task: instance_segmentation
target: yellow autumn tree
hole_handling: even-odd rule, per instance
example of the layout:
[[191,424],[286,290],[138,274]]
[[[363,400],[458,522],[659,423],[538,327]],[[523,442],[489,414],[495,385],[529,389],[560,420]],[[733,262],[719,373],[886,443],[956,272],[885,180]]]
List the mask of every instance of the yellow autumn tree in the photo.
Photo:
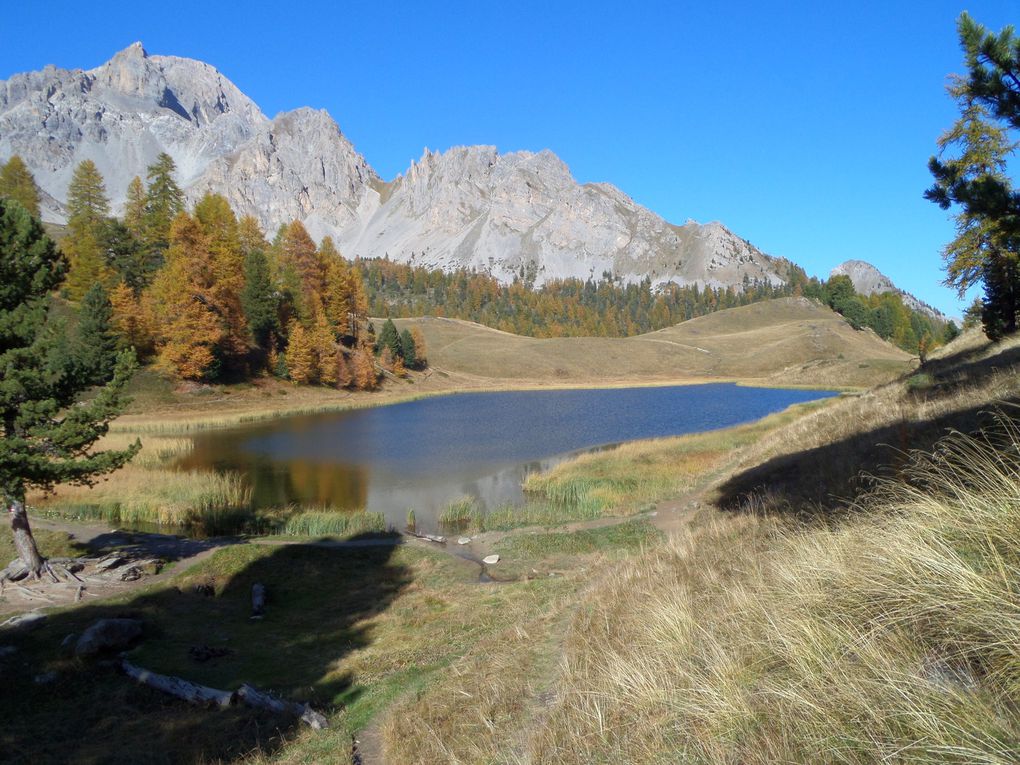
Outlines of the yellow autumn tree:
[[294,221],[282,230],[278,248],[280,277],[285,291],[290,292],[298,317],[308,326],[312,324],[317,303],[321,301],[325,286],[325,269],[314,242],[300,221]]
[[364,345],[359,345],[352,355],[352,369],[355,387],[361,390],[371,390],[375,388],[377,383],[377,375],[371,351]]
[[208,240],[198,222],[186,213],[180,213],[171,224],[166,266],[159,273],[151,288],[151,296],[158,325],[158,362],[161,367],[182,378],[192,380],[213,379],[218,373],[218,350],[226,334],[222,318],[222,307],[217,303],[213,259]]
[[334,363],[336,371],[336,379],[335,386],[340,389],[351,387],[354,382],[354,378],[350,363],[348,362],[345,349],[338,347]]
[[155,345],[155,336],[151,306],[123,282],[119,282],[110,293],[112,312],[111,325],[120,338],[123,347],[133,347],[140,359],[148,358],[153,352]]
[[336,356],[338,348],[334,333],[321,306],[319,306],[316,315],[315,325],[312,332],[311,340],[315,353],[319,382],[325,385],[332,386],[336,385],[338,379],[337,372]]
[[239,372],[244,367],[248,352],[248,326],[241,302],[241,295],[245,285],[244,274],[244,257],[242,251],[238,222],[227,200],[221,195],[207,193],[195,206],[194,215],[202,229],[208,243],[210,258],[211,281],[209,287],[212,299],[217,307],[223,327],[223,334],[219,346],[219,354],[223,361]]
[[291,380],[300,384],[310,384],[316,382],[318,374],[317,363],[314,345],[309,333],[299,322],[293,322],[289,328],[288,337],[288,342],[285,354],[288,373]]
[[424,369],[427,365],[427,360],[426,345],[424,335],[419,326],[412,326],[410,330],[414,345],[417,368]]
[[324,304],[329,320],[341,335],[357,339],[358,335],[358,328],[367,316],[368,306],[367,296],[361,276],[336,250],[328,236],[323,241],[319,251],[326,268]]

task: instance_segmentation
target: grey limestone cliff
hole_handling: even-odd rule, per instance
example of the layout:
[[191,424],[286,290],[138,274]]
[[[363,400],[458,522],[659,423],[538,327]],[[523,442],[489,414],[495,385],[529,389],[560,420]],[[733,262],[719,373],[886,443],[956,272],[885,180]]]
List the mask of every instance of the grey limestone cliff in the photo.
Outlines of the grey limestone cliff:
[[269,235],[280,225],[299,218],[314,236],[333,235],[347,256],[384,257],[447,269],[469,266],[506,281],[525,274],[539,283],[553,278],[614,276],[627,282],[649,277],[653,283],[675,282],[740,288],[746,280],[785,282],[791,264],[764,254],[719,223],[672,225],[607,183],[577,184],[565,164],[549,151],[499,154],[493,146],[456,147],[443,153],[427,151],[393,182],[382,181],[324,111],[302,108],[269,119],[225,77],[206,63],[170,56],[150,56],[138,42],[91,71],[47,68],[0,81],[0,160],[17,153],[27,162],[43,192],[44,218],[58,223],[64,219],[63,203],[73,168],[86,157],[97,163],[116,211],[123,201],[129,181],[165,150],[177,164],[179,183],[192,201],[209,191],[225,195],[238,213],[255,215]]

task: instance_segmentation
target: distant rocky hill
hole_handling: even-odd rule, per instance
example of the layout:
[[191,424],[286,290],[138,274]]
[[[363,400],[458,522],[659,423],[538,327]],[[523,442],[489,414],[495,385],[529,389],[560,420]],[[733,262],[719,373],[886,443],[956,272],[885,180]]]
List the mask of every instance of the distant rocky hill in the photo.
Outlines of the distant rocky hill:
[[948,317],[940,311],[925,303],[914,296],[898,288],[890,279],[871,264],[860,260],[848,260],[832,269],[829,276],[842,275],[849,276],[857,292],[866,296],[891,292],[899,294],[905,305],[911,309],[919,311],[939,320],[948,321]]
[[672,225],[608,184],[577,184],[562,161],[549,151],[500,154],[492,147],[458,147],[442,153],[427,151],[404,174],[389,182],[380,179],[325,112],[302,108],[268,119],[254,103],[213,67],[198,61],[169,56],[150,56],[137,42],[94,70],[66,70],[51,66],[0,81],[0,161],[16,153],[26,161],[43,191],[44,219],[61,223],[66,189],[75,165],[91,158],[103,174],[115,208],[123,202],[128,183],[165,150],[177,162],[180,184],[193,201],[209,190],[225,195],[239,213],[255,215],[269,234],[289,220],[301,219],[314,236],[333,235],[346,256],[381,257],[447,269],[469,266],[508,282],[521,274],[540,282],[559,277],[601,277],[606,271],[622,279],[740,287],[746,279],[782,284],[791,270],[790,262],[766,255],[719,223]]

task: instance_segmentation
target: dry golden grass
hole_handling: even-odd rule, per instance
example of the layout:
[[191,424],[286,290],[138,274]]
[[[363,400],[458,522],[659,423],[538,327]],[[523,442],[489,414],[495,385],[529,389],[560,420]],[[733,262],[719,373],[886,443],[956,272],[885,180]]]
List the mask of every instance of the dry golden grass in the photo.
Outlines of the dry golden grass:
[[[759,763],[784,762],[1015,762],[1020,754],[1020,706],[1020,471],[1015,460],[1020,433],[1010,425],[999,441],[953,437],[933,458],[917,459],[908,471],[914,483],[888,482],[864,500],[868,516],[835,531],[792,529],[777,520],[744,516],[720,519],[610,573],[579,610],[571,629],[559,687],[559,700],[543,731],[533,738],[528,761],[548,763],[652,762]],[[1009,451],[1015,459],[1007,464],[999,456]]]
[[[728,433],[698,436],[731,438],[730,450],[689,450],[685,464],[672,438],[585,457],[536,480],[564,491],[576,480],[612,487],[614,502],[624,502],[640,485],[598,481],[637,474],[648,464],[653,479],[666,475],[671,460],[701,479],[717,471],[716,495],[734,512],[701,511],[667,544],[590,569],[596,577],[586,595],[572,605],[571,624],[560,644],[554,627],[522,645],[512,634],[475,656],[464,672],[407,700],[386,724],[388,752],[402,762],[602,763],[947,762],[1008,763],[1020,758],[1020,428],[986,413],[996,402],[1016,400],[1020,341],[990,346],[972,335],[951,346],[910,379],[837,402],[738,440]],[[561,649],[560,673],[551,687],[527,673]],[[924,456],[952,428],[967,430],[980,424],[986,435],[954,435]],[[883,478],[851,480],[864,465]]]
[[[94,487],[61,485],[51,494],[29,493],[28,504],[45,511],[72,518],[100,519],[115,523],[159,525],[202,528],[215,526],[217,518],[246,510],[250,507],[250,490],[239,475],[215,473],[210,471],[179,471],[172,467],[173,461],[185,455],[192,447],[191,439],[146,435],[138,455],[124,467],[103,479]],[[109,434],[97,445],[96,449],[122,449],[135,441],[136,435],[118,432]]]
[[732,476],[720,482],[716,498],[722,507],[735,510],[747,497],[765,491],[779,496],[799,512],[842,514],[852,505],[852,498],[871,483],[870,475],[894,476],[905,467],[907,453],[914,449],[929,449],[951,430],[975,431],[989,421],[987,410],[1001,403],[1020,402],[1020,338],[992,345],[972,331],[939,353],[914,375],[838,401],[783,428],[776,429],[743,452]]
[[871,385],[897,377],[911,367],[909,356],[871,333],[854,331],[839,315],[804,298],[785,298],[719,312],[652,333],[628,338],[563,338],[541,339],[518,336],[459,320],[434,318],[397,320],[399,327],[418,325],[425,335],[430,364],[441,370],[493,380],[527,380],[555,382],[672,381],[712,378],[766,380],[773,384],[848,387]]

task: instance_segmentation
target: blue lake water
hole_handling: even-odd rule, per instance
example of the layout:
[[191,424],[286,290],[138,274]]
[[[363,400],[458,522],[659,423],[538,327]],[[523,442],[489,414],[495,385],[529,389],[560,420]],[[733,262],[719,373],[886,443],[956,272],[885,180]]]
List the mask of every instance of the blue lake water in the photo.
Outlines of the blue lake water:
[[546,469],[577,452],[634,440],[677,435],[726,427],[758,419],[798,403],[836,395],[832,392],[741,387],[730,383],[691,386],[473,393],[451,395],[362,410],[286,418],[237,429],[201,434],[182,467],[237,471],[251,484],[255,507],[281,507],[291,504],[381,511],[394,526],[402,526],[408,509],[414,508],[420,526],[434,530],[436,516],[448,503],[470,496],[488,509],[523,502],[521,483],[531,471]]

